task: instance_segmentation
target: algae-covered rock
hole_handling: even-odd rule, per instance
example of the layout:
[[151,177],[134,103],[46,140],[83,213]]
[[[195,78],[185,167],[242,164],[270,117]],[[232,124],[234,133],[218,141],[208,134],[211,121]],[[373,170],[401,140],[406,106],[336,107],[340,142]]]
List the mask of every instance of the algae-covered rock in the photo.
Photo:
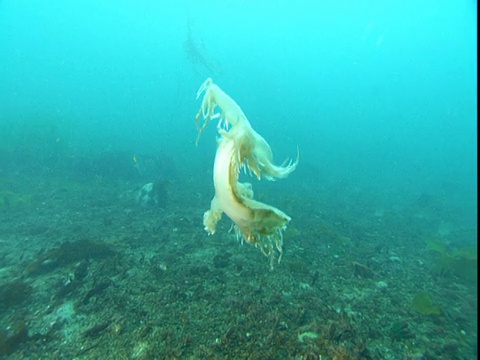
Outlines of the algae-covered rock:
[[451,249],[447,248],[447,244],[435,238],[428,238],[426,241],[426,249],[434,252],[438,254],[438,257],[433,267],[433,272],[442,276],[450,274],[454,275],[463,280],[476,283],[478,275],[477,247],[476,245],[464,246]]
[[421,292],[415,296],[412,302],[412,308],[417,312],[424,315],[440,315],[440,307],[433,304],[433,302],[429,293],[425,292]]
[[439,253],[439,254],[443,254],[447,253],[448,247],[447,249],[447,245],[445,242],[441,241],[435,237],[429,237],[425,239],[426,247],[427,250]]
[[10,307],[19,305],[25,302],[29,298],[33,291],[32,286],[20,280],[14,280],[0,286],[0,311],[10,308]]
[[116,255],[116,252],[112,246],[106,243],[100,242],[95,242],[88,239],[84,239],[71,242],[67,241],[63,243],[57,248],[52,249],[33,261],[26,269],[28,274],[37,274],[50,271],[56,268],[65,266],[72,263],[88,259],[103,258]]
[[0,209],[7,209],[30,206],[32,202],[32,196],[27,194],[18,194],[11,191],[0,190]]

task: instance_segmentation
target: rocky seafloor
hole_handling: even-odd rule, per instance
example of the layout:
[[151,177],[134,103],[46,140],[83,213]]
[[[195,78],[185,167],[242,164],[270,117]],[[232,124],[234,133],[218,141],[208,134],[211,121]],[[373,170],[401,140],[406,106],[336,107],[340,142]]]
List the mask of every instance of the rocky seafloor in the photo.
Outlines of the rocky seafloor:
[[341,202],[331,195],[273,197],[268,198],[294,218],[285,234],[285,252],[281,262],[270,271],[269,260],[251,245],[239,243],[229,230],[230,220],[223,219],[216,234],[208,237],[202,226],[202,214],[209,206],[211,188],[199,191],[195,184],[176,181],[165,184],[159,203],[143,206],[123,195],[139,187],[141,183],[100,178],[76,180],[52,176],[5,176],[0,183],[0,358],[11,359],[395,359],[476,359],[477,341],[476,246],[476,229],[461,229],[452,224],[436,199],[423,194],[410,207],[377,209],[361,199]]

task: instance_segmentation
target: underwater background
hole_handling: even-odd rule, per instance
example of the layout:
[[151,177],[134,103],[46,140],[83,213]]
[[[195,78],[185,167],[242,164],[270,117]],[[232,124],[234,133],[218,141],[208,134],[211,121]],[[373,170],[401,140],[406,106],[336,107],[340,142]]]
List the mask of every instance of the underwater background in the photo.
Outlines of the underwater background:
[[[477,3],[473,1],[239,1],[55,1],[1,0],[0,5],[0,358],[110,359],[477,359]],[[242,175],[240,180],[251,182],[257,199],[279,207],[292,217],[284,236],[285,251],[281,262],[271,272],[268,260],[256,247],[237,241],[225,216],[213,237],[203,230],[202,218],[214,194],[212,172],[217,137],[216,124],[210,124],[198,143],[194,119],[201,104],[195,93],[208,76],[241,106],[255,130],[270,143],[277,164],[300,153],[299,167],[288,178],[272,182]]]

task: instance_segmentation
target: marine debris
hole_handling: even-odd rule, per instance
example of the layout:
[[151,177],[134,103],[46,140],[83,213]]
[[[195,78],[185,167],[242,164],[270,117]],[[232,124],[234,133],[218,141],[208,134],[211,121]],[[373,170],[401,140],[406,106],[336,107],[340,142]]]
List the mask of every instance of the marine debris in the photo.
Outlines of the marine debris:
[[275,178],[284,178],[294,171],[298,164],[298,160],[285,162],[281,165],[274,165],[272,151],[266,140],[254,130],[243,111],[235,101],[208,78],[201,86],[197,93],[197,98],[203,94],[202,104],[195,120],[199,134],[197,140],[212,119],[218,119],[218,132],[220,136],[217,140],[217,150],[214,165],[213,177],[215,190],[215,195],[211,202],[211,208],[204,215],[204,228],[210,235],[215,233],[217,223],[224,212],[233,222],[237,237],[259,248],[266,256],[270,257],[272,265],[276,250],[279,252],[278,261],[280,261],[283,250],[283,232],[291,218],[280,210],[274,207],[253,199],[253,192],[251,184],[238,182],[240,170],[243,169],[259,179],[263,177],[271,180]]
[[207,57],[207,52],[205,48],[205,44],[196,40],[193,33],[192,26],[192,22],[190,19],[187,23],[187,35],[183,45],[184,45],[184,49],[188,59],[193,65],[195,71],[199,74],[205,69],[209,74],[214,74],[220,72],[220,65],[215,61]]

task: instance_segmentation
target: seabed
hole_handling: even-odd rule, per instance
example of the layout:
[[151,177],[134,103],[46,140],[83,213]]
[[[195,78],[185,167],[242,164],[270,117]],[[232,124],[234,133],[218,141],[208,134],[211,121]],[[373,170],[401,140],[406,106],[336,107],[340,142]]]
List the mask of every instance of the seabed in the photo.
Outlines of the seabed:
[[[285,247],[282,262],[270,270],[269,261],[252,245],[238,243],[227,219],[222,220],[215,235],[207,236],[201,224],[203,211],[211,196],[207,184],[203,190],[181,179],[166,185],[166,197],[162,206],[141,206],[121,199],[119,195],[132,188],[132,182],[101,177],[77,180],[36,174],[2,179],[0,238],[0,355],[4,359],[442,359],[472,359],[476,357],[477,330],[476,257],[466,249],[446,249],[443,238],[431,236],[433,225],[439,224],[444,215],[433,205],[428,220],[417,213],[431,204],[422,200],[405,209],[385,209],[374,213],[362,199],[354,199],[348,207],[345,202],[334,202],[328,192],[306,199],[292,195],[282,198],[268,197],[295,216],[284,235]],[[477,235],[450,232],[452,237]]]

